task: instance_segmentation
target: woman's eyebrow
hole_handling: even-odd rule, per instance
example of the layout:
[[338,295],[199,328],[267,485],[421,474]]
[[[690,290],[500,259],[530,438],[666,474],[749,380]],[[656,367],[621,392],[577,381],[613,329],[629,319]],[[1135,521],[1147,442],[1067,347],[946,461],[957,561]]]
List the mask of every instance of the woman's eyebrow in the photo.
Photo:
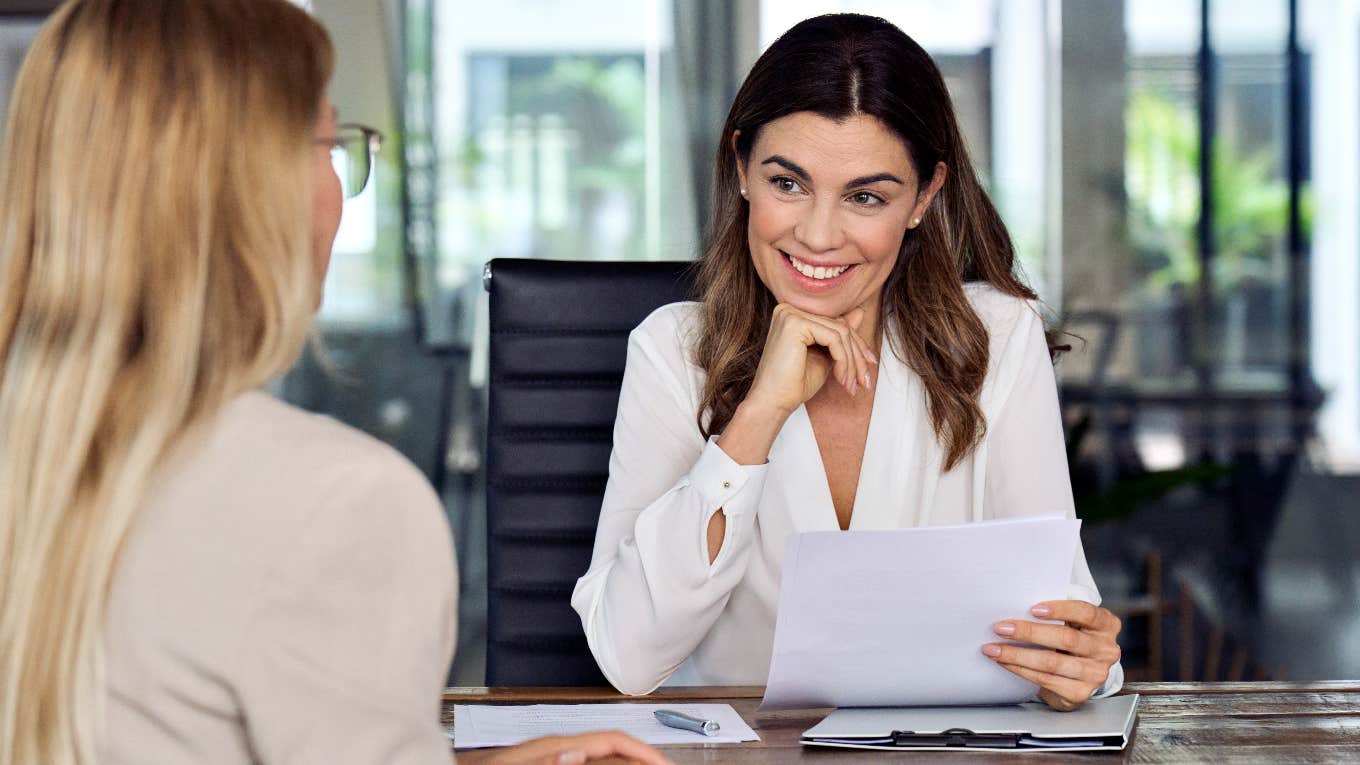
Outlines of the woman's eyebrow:
[[[786,169],[804,181],[810,183],[812,179],[809,173],[797,164],[780,155],[772,155],[760,164],[776,164]],[[900,185],[904,185],[903,181],[893,174],[885,172],[852,179],[845,187],[849,188],[866,185],[882,181],[894,182]]]
[[798,165],[780,155],[772,155],[761,163],[762,165],[767,164],[776,164],[783,167],[793,173],[806,182],[811,182],[811,178],[810,174]]
[[876,182],[885,181],[893,182],[903,186],[904,182],[894,175],[886,172],[857,178],[846,184],[846,188],[871,184]]

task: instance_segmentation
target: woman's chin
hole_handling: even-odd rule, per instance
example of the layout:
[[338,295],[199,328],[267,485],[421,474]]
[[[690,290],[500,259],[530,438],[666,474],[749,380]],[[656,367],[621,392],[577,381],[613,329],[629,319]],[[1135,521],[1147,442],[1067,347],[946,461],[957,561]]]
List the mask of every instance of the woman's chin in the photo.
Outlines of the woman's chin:
[[809,295],[798,290],[791,290],[785,289],[775,293],[775,297],[778,302],[788,305],[800,311],[808,314],[830,318],[837,318],[852,310],[855,305],[853,300],[837,294]]

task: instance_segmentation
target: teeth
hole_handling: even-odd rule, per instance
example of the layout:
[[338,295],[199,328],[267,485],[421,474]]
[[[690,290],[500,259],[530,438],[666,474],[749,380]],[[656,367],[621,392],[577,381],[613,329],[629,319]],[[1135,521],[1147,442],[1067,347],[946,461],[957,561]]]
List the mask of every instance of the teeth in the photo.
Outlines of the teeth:
[[807,277],[819,280],[831,279],[839,276],[849,269],[849,265],[831,267],[813,266],[803,262],[792,256],[786,254],[789,260],[796,270]]

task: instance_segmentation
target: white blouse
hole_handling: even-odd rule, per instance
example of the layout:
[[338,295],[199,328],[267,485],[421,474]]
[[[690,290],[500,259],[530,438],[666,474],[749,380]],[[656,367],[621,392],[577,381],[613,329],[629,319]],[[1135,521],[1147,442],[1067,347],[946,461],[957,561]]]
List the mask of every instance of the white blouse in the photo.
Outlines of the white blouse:
[[[622,693],[645,694],[663,685],[760,685],[767,681],[785,543],[788,534],[839,529],[819,450],[806,410],[799,406],[777,436],[765,465],[741,467],[699,432],[696,420],[705,373],[691,361],[699,315],[698,303],[676,303],[658,309],[631,333],[607,485],[590,569],[577,583],[572,599],[593,653],[606,678]],[[1044,514],[1075,516],[1056,388],[1040,316],[1032,305],[980,283],[964,288],[990,335],[989,367],[979,399],[988,427],[982,444],[954,468],[942,475],[943,450],[931,427],[921,379],[891,352],[885,339],[850,530],[907,528]],[[1069,597],[1099,604],[1099,594],[1080,550],[1074,562]],[[708,520],[721,508],[728,518],[720,553],[710,566],[706,540]],[[1116,663],[1099,695],[1111,694],[1122,685],[1123,669]]]

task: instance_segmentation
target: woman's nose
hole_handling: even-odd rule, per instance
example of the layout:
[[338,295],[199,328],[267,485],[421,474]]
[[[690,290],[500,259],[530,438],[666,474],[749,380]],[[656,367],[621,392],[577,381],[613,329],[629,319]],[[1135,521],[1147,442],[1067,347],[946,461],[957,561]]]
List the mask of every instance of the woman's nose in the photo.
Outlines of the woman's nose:
[[842,246],[844,242],[843,232],[833,201],[819,201],[813,203],[795,225],[794,232],[795,239],[811,252],[824,252],[836,249]]

